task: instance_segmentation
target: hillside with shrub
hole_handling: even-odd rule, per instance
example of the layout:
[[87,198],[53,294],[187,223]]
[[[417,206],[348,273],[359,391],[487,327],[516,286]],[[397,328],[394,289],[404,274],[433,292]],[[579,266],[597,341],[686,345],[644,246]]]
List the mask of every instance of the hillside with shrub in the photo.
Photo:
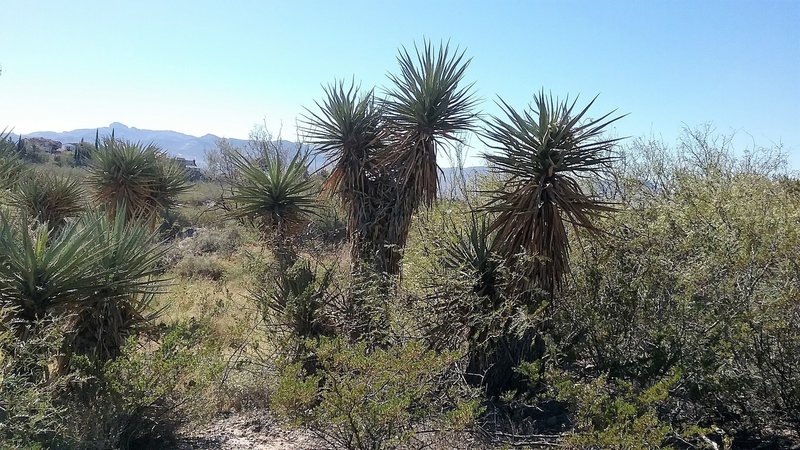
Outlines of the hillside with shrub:
[[[58,161],[4,133],[0,138],[0,448],[106,449],[189,448],[308,448],[356,449],[429,448],[698,449],[800,448],[800,184],[780,148],[741,147],[706,123],[687,127],[675,144],[648,137],[617,138],[609,128],[625,115],[596,109],[593,99],[563,98],[535,89],[531,105],[510,105],[499,99],[500,114],[484,115],[471,84],[468,54],[451,46],[426,43],[400,52],[384,86],[366,89],[348,81],[331,81],[299,125],[307,141],[298,146],[257,133],[245,147],[219,139],[199,177],[158,146],[105,135],[60,154]],[[486,171],[453,171],[446,184],[438,161],[464,150],[467,135],[477,135],[485,150]]]

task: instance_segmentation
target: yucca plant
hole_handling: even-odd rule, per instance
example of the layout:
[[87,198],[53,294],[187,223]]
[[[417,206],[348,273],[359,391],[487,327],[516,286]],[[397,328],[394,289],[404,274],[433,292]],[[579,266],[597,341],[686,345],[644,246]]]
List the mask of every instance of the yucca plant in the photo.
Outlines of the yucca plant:
[[455,294],[446,292],[438,300],[439,313],[445,318],[453,317],[448,322],[441,322],[431,331],[435,334],[452,333],[453,322],[459,324],[458,332],[466,331],[467,356],[466,381],[485,390],[488,395],[493,396],[512,389],[527,387],[527,380],[514,370],[520,363],[531,360],[535,355],[533,345],[536,339],[535,330],[518,320],[520,310],[526,309],[527,296],[507,287],[517,285],[525,276],[506,264],[505,258],[494,250],[497,233],[491,229],[492,216],[473,211],[466,225],[448,234],[439,251],[438,263],[454,280],[463,280],[471,282],[473,297],[457,290]]
[[326,157],[332,170],[324,185],[324,191],[341,197],[345,204],[352,207],[357,205],[360,193],[364,192],[369,173],[374,172],[375,153],[382,145],[380,137],[382,126],[381,111],[377,105],[372,90],[362,94],[353,82],[348,85],[340,81],[324,88],[325,98],[322,103],[316,102],[319,114],[307,109],[304,129],[309,140],[316,145],[316,151]]
[[449,45],[440,45],[437,51],[431,43],[426,41],[420,49],[415,46],[415,57],[404,48],[399,52],[398,61],[401,71],[399,75],[389,75],[392,87],[387,89],[383,107],[389,133],[388,144],[384,146],[379,157],[380,163],[388,165],[388,169],[397,184],[391,207],[383,209],[389,216],[386,222],[386,240],[394,249],[388,256],[388,261],[382,261],[382,269],[391,274],[399,274],[401,253],[406,243],[413,215],[421,205],[430,207],[437,198],[439,186],[437,156],[441,151],[461,142],[460,135],[472,130],[477,116],[473,109],[477,102],[472,91],[472,84],[463,85],[464,74],[471,60],[464,58],[465,53],[457,49],[451,54]]
[[332,285],[334,272],[331,268],[323,268],[320,274],[316,270],[308,260],[301,260],[294,264],[288,271],[279,273],[273,288],[265,292],[257,293],[258,304],[267,322],[288,329],[292,335],[301,339],[318,338],[330,332],[330,324],[326,323],[322,317],[322,310],[330,300],[330,290]]
[[516,255],[525,254],[533,259],[528,270],[529,279],[550,293],[560,288],[564,275],[568,270],[569,243],[566,224],[595,233],[600,231],[595,225],[596,217],[613,210],[613,206],[586,193],[581,183],[602,183],[613,159],[611,151],[618,139],[603,137],[604,129],[623,116],[610,118],[614,111],[595,120],[585,117],[594,100],[582,109],[575,109],[577,99],[561,101],[542,92],[534,97],[534,106],[520,113],[500,99],[499,105],[507,116],[505,120],[494,116],[487,120],[482,134],[490,148],[496,151],[484,155],[491,168],[506,176],[503,187],[488,193],[491,197],[486,209],[496,215],[489,228],[498,234],[492,248],[512,263],[519,260]]
[[94,270],[98,275],[98,282],[93,293],[70,309],[75,315],[71,318],[70,329],[71,333],[65,348],[70,352],[86,355],[100,364],[116,357],[129,335],[143,330],[156,316],[159,312],[151,310],[150,306],[155,296],[165,289],[164,279],[160,278],[159,262],[168,249],[160,244],[156,233],[135,222],[125,222],[125,210],[120,210],[112,221],[106,214],[89,214],[81,218],[80,223],[96,246],[103,249],[94,262]]
[[321,103],[317,102],[318,113],[308,110],[305,120],[304,130],[310,142],[314,144],[318,153],[326,158],[332,171],[323,185],[323,194],[337,196],[347,210],[347,228],[351,243],[351,256],[355,269],[361,261],[373,258],[387,242],[381,239],[378,223],[379,211],[388,191],[393,187],[388,183],[377,161],[377,153],[383,145],[381,135],[385,133],[381,111],[372,90],[362,94],[354,83],[337,82],[324,88],[325,98]]
[[242,176],[234,184],[234,194],[231,198],[238,206],[230,212],[232,217],[249,220],[257,224],[265,236],[274,238],[278,248],[278,260],[286,269],[294,260],[289,244],[289,239],[299,232],[317,212],[315,185],[308,175],[308,154],[298,151],[288,164],[284,164],[280,155],[270,155],[266,153],[258,160],[250,160],[239,154],[234,155],[234,163]]
[[316,369],[316,359],[313,350],[314,346],[309,347],[308,343],[319,340],[322,336],[333,336],[333,324],[326,315],[325,310],[337,295],[333,288],[334,269],[326,266],[319,270],[307,260],[300,260],[286,270],[282,270],[276,274],[275,285],[252,294],[265,323],[279,333],[286,333],[281,335],[285,339],[280,343],[288,357],[295,362],[301,362],[307,373],[314,373]]
[[105,250],[92,238],[90,230],[75,223],[70,223],[60,233],[55,234],[47,227],[39,227],[31,232],[31,221],[24,215],[12,223],[6,217],[0,216],[0,288],[3,304],[15,307],[23,321],[41,320],[56,307],[83,302],[93,294],[100,284],[102,274],[98,272],[96,262]]
[[64,349],[67,356],[76,353],[84,354],[101,363],[115,356],[128,333],[135,331],[137,326],[148,322],[151,318],[148,305],[153,296],[164,286],[157,278],[157,264],[165,251],[156,244],[152,233],[139,225],[125,223],[125,212],[122,208],[115,219],[110,219],[104,214],[91,214],[69,223],[57,234],[47,227],[38,227],[31,232],[31,223],[24,215],[13,223],[0,216],[0,303],[17,310],[16,322],[23,331],[26,324],[54,315],[68,316],[70,325]]
[[439,261],[443,268],[460,271],[468,270],[468,278],[475,280],[474,290],[476,294],[493,298],[499,289],[502,282],[501,265],[501,258],[492,251],[495,235],[490,229],[490,220],[489,216],[472,213],[467,226],[456,231],[448,241],[444,244]]
[[401,182],[406,186],[408,199],[414,207],[421,203],[429,206],[436,200],[438,192],[438,177],[437,152],[461,141],[459,135],[471,130],[477,117],[473,109],[477,102],[472,91],[473,84],[463,85],[464,74],[470,63],[470,59],[465,59],[465,52],[457,49],[451,54],[449,44],[440,45],[437,51],[430,41],[424,41],[421,50],[415,46],[415,57],[404,48],[400,51],[397,59],[401,70],[399,75],[388,75],[393,86],[387,90],[384,102],[385,118],[392,130],[393,145],[387,147],[386,159],[392,160],[401,173]]
[[387,91],[384,99],[376,100],[372,90],[361,96],[353,83],[348,86],[341,82],[325,88],[326,99],[317,105],[320,113],[310,112],[306,119],[308,137],[331,162],[334,168],[325,188],[339,196],[350,211],[348,224],[353,246],[354,270],[362,260],[371,261],[375,272],[391,274],[399,274],[401,253],[406,244],[411,218],[420,205],[430,206],[437,199],[438,177],[437,152],[459,142],[459,135],[472,129],[476,116],[472,111],[476,103],[472,91],[472,85],[463,86],[463,77],[469,62],[460,51],[451,52],[449,45],[440,45],[437,49],[427,40],[421,49],[415,47],[414,56],[403,48],[399,53],[400,75],[389,75],[392,86]]
[[10,140],[10,132],[3,130],[0,134],[0,193],[3,197],[0,197],[0,201],[4,200],[5,195],[2,192],[11,188],[20,177],[25,167],[24,162],[20,159],[16,148],[16,144]]
[[94,200],[106,207],[110,217],[115,217],[116,211],[123,207],[127,213],[126,221],[137,217],[146,219],[153,228],[160,213],[176,204],[177,196],[190,188],[184,169],[171,159],[157,146],[153,144],[148,145],[116,139],[105,139],[100,147],[92,153],[87,181],[94,189]]
[[83,190],[79,181],[73,178],[61,177],[47,173],[38,173],[34,176],[26,178],[17,184],[16,188],[11,195],[11,202],[19,209],[25,212],[28,216],[42,223],[46,223],[51,228],[55,230],[61,229],[68,218],[75,217],[83,210]]

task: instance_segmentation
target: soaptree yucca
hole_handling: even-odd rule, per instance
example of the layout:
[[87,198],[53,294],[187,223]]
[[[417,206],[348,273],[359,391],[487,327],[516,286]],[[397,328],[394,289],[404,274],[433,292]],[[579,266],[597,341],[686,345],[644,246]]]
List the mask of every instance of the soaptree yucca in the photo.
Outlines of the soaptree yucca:
[[165,250],[156,243],[151,232],[137,223],[126,223],[124,209],[119,209],[115,219],[108,218],[106,214],[92,214],[67,223],[58,234],[47,227],[38,227],[31,233],[31,221],[24,215],[12,221],[0,216],[0,306],[11,308],[17,313],[14,322],[23,335],[27,324],[53,316],[66,316],[69,324],[65,340],[65,355],[84,354],[100,363],[116,356],[126,336],[150,319],[148,302],[163,286],[157,277],[157,264]]
[[92,153],[89,168],[88,182],[94,189],[94,200],[106,207],[110,217],[114,217],[122,206],[127,213],[126,220],[136,217],[146,219],[153,227],[160,213],[175,205],[178,195],[189,189],[185,170],[175,161],[168,157],[164,151],[154,144],[145,144],[114,139],[106,139],[99,148]]
[[376,250],[369,238],[375,228],[376,211],[379,206],[378,198],[382,193],[379,187],[383,179],[376,161],[377,152],[382,148],[383,119],[372,90],[362,94],[354,83],[337,82],[324,88],[326,97],[317,105],[319,112],[308,111],[305,120],[305,131],[308,139],[316,145],[316,151],[324,156],[331,168],[329,176],[323,184],[323,192],[328,195],[336,195],[347,209],[347,226],[352,248],[351,255],[355,263],[370,258]]
[[460,142],[460,134],[472,129],[476,116],[473,110],[476,100],[472,92],[472,84],[463,84],[464,74],[470,63],[470,59],[465,59],[465,52],[458,49],[452,52],[448,44],[440,45],[437,49],[427,40],[420,49],[416,47],[413,56],[404,47],[399,53],[400,74],[390,74],[391,87],[387,88],[384,103],[386,121],[391,128],[392,145],[386,147],[384,158],[389,159],[399,171],[400,181],[404,186],[406,200],[413,210],[420,204],[430,206],[436,200],[438,192],[438,176],[437,153],[451,145]]
[[399,274],[401,252],[406,244],[413,214],[422,206],[430,207],[437,198],[439,186],[437,157],[440,153],[461,142],[460,135],[472,130],[476,115],[473,109],[477,102],[472,91],[472,84],[464,84],[464,74],[470,62],[458,48],[451,52],[449,45],[440,45],[437,50],[430,42],[424,42],[421,49],[416,47],[413,57],[405,48],[399,52],[400,75],[390,75],[391,87],[387,89],[384,104],[388,141],[378,160],[386,165],[395,184],[395,195],[389,198],[393,206],[386,209],[386,242],[393,248],[386,257],[381,258],[381,269],[392,274]]
[[251,221],[261,229],[265,236],[274,239],[277,246],[278,260],[284,269],[290,266],[294,258],[288,240],[299,232],[317,212],[315,184],[308,176],[308,154],[298,151],[288,163],[284,164],[281,156],[264,153],[259,159],[249,159],[237,153],[233,161],[240,174],[239,178],[234,181],[232,199],[238,206],[230,212],[232,217]]
[[299,152],[284,166],[280,156],[271,156],[266,154],[258,160],[250,160],[240,155],[236,156],[235,163],[241,174],[241,179],[235,182],[233,199],[238,206],[232,212],[232,216],[253,220],[266,233],[273,232],[282,237],[287,237],[299,231],[316,212],[315,185],[308,175],[308,157]]
[[21,180],[11,194],[12,203],[20,210],[25,212],[28,216],[42,223],[47,223],[50,228],[57,230],[63,227],[67,219],[79,215],[83,209],[83,189],[78,179],[57,176],[49,173],[37,173],[36,175]]
[[19,157],[16,144],[10,138],[10,132],[4,131],[0,133],[0,201],[4,200],[5,194],[2,192],[10,188],[20,177],[20,175],[24,170],[24,163]]
[[24,215],[14,220],[8,219],[3,215],[0,219],[0,291],[3,305],[15,308],[22,322],[41,320],[56,308],[79,304],[90,297],[100,283],[100,276],[96,262],[104,250],[92,239],[90,230],[71,222],[58,235],[47,227],[39,227],[31,233],[32,221]]
[[611,149],[619,139],[602,137],[604,130],[620,117],[611,117],[613,112],[591,120],[586,115],[594,100],[582,109],[575,109],[577,101],[559,100],[540,92],[535,98],[531,108],[520,113],[501,100],[499,104],[507,118],[492,117],[486,122],[483,137],[493,151],[484,155],[492,170],[503,173],[506,177],[503,187],[488,193],[492,197],[486,209],[496,214],[490,229],[497,233],[493,249],[513,262],[522,253],[533,259],[527,270],[530,281],[537,283],[541,289],[551,292],[560,288],[564,274],[568,271],[568,224],[594,233],[599,232],[594,220],[600,215],[612,210],[612,206],[586,193],[586,186],[601,186],[612,159]]
[[427,41],[412,53],[403,48],[399,53],[400,74],[389,75],[390,87],[386,88],[384,98],[376,99],[372,90],[361,96],[353,85],[336,84],[326,88],[326,99],[317,105],[320,112],[307,115],[308,136],[334,167],[326,189],[337,194],[350,209],[349,229],[352,239],[354,262],[369,260],[376,271],[391,274],[399,273],[402,250],[405,246],[412,216],[420,206],[431,206],[437,197],[439,169],[437,163],[438,153],[459,142],[461,133],[471,130],[476,116],[472,110],[476,102],[470,84],[464,85],[463,78],[470,61],[458,49],[453,52],[448,45],[434,46]]
[[124,222],[125,211],[118,211],[116,219],[112,220],[105,214],[88,214],[81,218],[81,225],[92,241],[101,251],[94,263],[94,276],[98,282],[93,292],[80,303],[71,308],[70,333],[66,347],[68,351],[89,356],[91,360],[100,363],[117,357],[128,336],[144,330],[158,313],[150,307],[155,295],[163,292],[165,286],[159,263],[168,248],[159,244],[158,236],[143,225],[135,222]]

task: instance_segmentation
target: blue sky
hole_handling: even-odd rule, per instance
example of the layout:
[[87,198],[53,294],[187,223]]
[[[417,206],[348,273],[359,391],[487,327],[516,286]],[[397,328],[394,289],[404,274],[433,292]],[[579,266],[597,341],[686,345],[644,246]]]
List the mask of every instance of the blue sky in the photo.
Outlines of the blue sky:
[[101,126],[117,121],[140,128],[171,129],[196,135],[210,134],[244,138],[255,124],[263,121],[274,130],[282,126],[284,136],[293,139],[296,117],[322,93],[320,85],[338,78],[354,77],[365,86],[384,84],[386,72],[396,70],[396,50],[425,38],[461,46],[473,59],[467,76],[482,99],[482,111],[494,114],[497,94],[516,107],[524,107],[541,87],[559,96],[580,94],[586,100],[600,93],[594,112],[598,114],[614,109],[630,114],[616,126],[616,135],[656,135],[673,142],[682,126],[712,121],[720,132],[737,132],[743,145],[782,142],[796,168],[800,161],[800,1],[549,1],[280,1],[141,1],[131,2],[87,1],[2,0],[5,20],[0,28],[0,127],[9,126],[22,133],[40,130],[60,131]]

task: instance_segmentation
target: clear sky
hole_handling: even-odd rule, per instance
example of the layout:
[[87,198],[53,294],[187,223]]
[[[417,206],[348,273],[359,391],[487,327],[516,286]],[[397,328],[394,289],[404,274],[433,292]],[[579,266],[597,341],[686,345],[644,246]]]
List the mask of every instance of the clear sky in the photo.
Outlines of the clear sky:
[[396,51],[425,37],[462,46],[473,59],[467,76],[475,84],[484,112],[494,113],[497,94],[516,107],[524,107],[542,86],[559,96],[580,94],[586,100],[598,93],[597,114],[615,108],[630,115],[617,124],[617,135],[658,135],[672,142],[683,125],[712,121],[721,132],[735,131],[760,145],[783,142],[795,167],[800,165],[800,0],[734,1],[416,1],[260,1],[256,0],[198,1],[159,0],[119,1],[0,0],[4,18],[0,27],[0,129],[7,126],[23,133],[40,130],[57,131],[103,126],[115,121],[139,128],[170,129],[196,135],[208,134],[244,138],[255,124],[265,120],[270,129],[283,126],[283,137],[293,138],[297,116],[322,93],[320,85],[338,78],[354,77],[365,86],[385,83],[385,74],[396,69]]

